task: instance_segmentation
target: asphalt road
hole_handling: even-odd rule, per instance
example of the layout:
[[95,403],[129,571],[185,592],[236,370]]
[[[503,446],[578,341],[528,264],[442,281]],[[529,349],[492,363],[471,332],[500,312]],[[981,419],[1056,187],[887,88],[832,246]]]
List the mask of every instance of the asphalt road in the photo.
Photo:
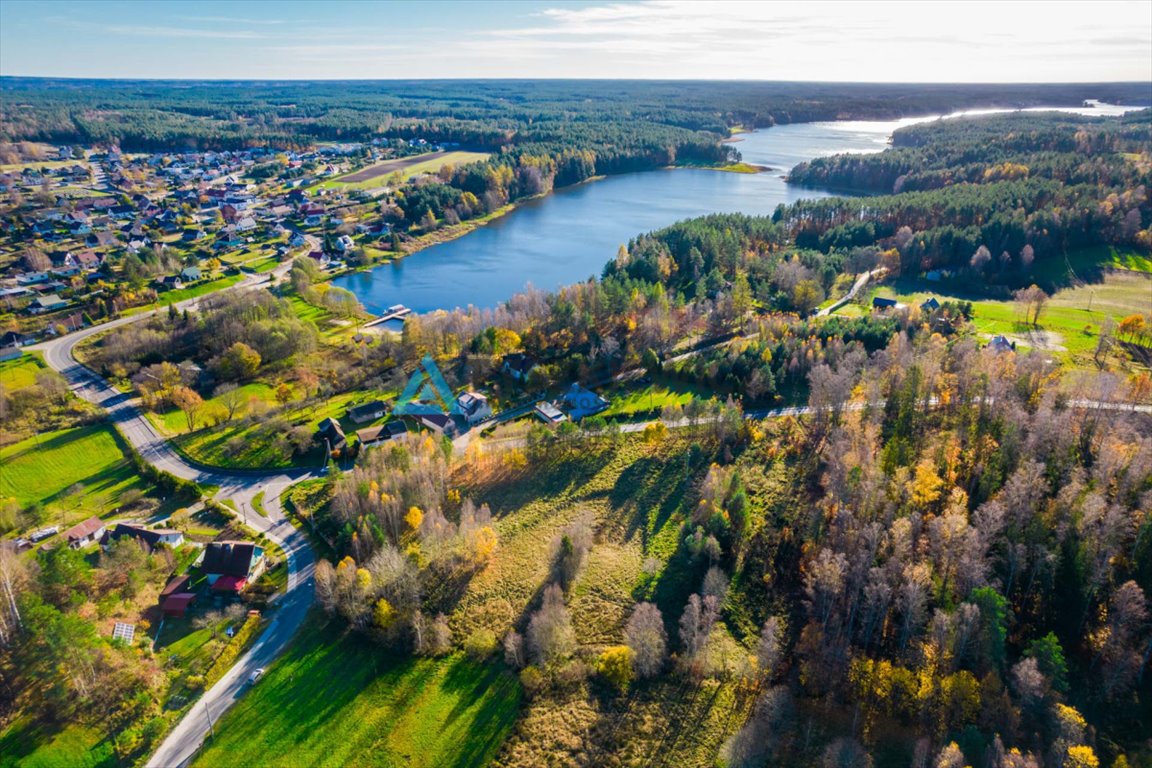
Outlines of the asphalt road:
[[[291,525],[283,514],[279,496],[293,483],[319,475],[319,470],[269,471],[231,471],[194,466],[183,459],[155,429],[129,396],[112,388],[106,380],[74,360],[73,351],[77,343],[92,335],[148,317],[152,312],[118,319],[30,347],[42,353],[48,365],[62,374],[77,395],[107,409],[110,418],[147,462],[178,477],[219,487],[218,500],[231,499],[244,511],[247,524],[275,541],[287,554],[289,574],[287,591],[269,612],[272,622],[226,675],[210,688],[175,727],[149,760],[147,768],[178,768],[188,762],[211,732],[215,722],[247,690],[249,677],[255,669],[269,666],[283,651],[302,624],[314,600],[314,556],[305,536]],[[1077,400],[1069,404],[1073,407],[1152,413],[1152,406]],[[808,406],[746,412],[745,418],[766,418],[810,413]],[[249,278],[228,290],[249,290],[259,288],[268,282],[267,276]],[[263,490],[266,518],[253,512],[252,498]],[[869,275],[862,275],[848,295],[849,300],[865,284]],[[642,431],[650,422],[624,425],[623,432]],[[178,310],[195,307],[197,298],[176,304]],[[686,420],[668,426],[675,427],[689,426]],[[862,404],[848,404],[847,410],[861,408]],[[289,264],[276,270],[279,274],[287,271]]]
[[[183,459],[155,429],[128,395],[113,388],[104,378],[74,360],[75,345],[95,334],[144,319],[154,311],[106,322],[29,348],[42,353],[47,364],[64,376],[72,390],[80,397],[106,409],[110,419],[146,462],[176,476],[202,484],[218,486],[217,500],[232,500],[241,510],[246,523],[279,545],[286,552],[288,572],[287,592],[266,613],[272,619],[261,635],[221,680],[209,689],[169,734],[146,765],[150,768],[176,768],[187,763],[210,733],[211,725],[244,693],[252,670],[270,665],[291,640],[303,622],[314,600],[314,555],[305,536],[289,523],[283,512],[279,496],[293,483],[319,474],[319,470],[267,471],[230,471],[196,466]],[[269,276],[254,276],[227,290],[260,289],[269,282]],[[261,491],[267,518],[255,513],[252,498]],[[178,310],[195,308],[198,298],[175,304]],[[283,274],[290,266],[286,264],[272,274]]]

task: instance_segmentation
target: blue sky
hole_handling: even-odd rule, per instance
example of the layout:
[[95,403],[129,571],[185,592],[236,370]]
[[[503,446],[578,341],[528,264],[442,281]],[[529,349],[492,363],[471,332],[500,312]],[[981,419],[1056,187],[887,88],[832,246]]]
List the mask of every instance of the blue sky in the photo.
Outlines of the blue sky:
[[157,78],[241,78],[354,79],[498,77],[731,79],[941,82],[1152,81],[1152,0],[1118,0],[1114,2],[791,2],[640,0],[480,2],[374,2],[370,0],[187,2],[150,0],[0,0],[0,75]]

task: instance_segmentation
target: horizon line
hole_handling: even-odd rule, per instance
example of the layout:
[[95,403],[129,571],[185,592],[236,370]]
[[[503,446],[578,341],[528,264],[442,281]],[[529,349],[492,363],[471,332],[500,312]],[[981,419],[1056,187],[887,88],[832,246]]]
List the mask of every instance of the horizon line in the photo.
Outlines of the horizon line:
[[385,78],[350,78],[238,77],[234,78],[212,77],[137,77],[58,75],[0,74],[0,80],[18,79],[25,80],[60,80],[94,82],[251,83],[285,82],[290,83],[356,83],[425,82],[635,82],[662,83],[744,83],[917,86],[1100,86],[1128,86],[1147,85],[1152,95],[1152,80],[988,81],[900,81],[878,80],[783,80],[744,78],[651,78],[641,77],[597,78],[535,77],[425,77]]

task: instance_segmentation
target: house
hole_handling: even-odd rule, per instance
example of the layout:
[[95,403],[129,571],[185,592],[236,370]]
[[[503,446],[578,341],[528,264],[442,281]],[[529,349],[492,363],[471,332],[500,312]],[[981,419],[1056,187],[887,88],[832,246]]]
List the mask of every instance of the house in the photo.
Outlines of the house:
[[534,408],[534,413],[538,417],[546,424],[550,426],[555,426],[568,420],[568,417],[558,408],[552,403],[543,401],[536,404]]
[[382,401],[376,400],[363,404],[359,405],[348,410],[347,415],[355,423],[364,423],[378,419],[384,416],[387,411],[387,405]]
[[130,524],[119,524],[105,535],[101,543],[106,546],[112,542],[126,537],[136,539],[146,551],[150,553],[160,545],[176,548],[183,545],[184,537],[182,532],[174,529],[150,529],[140,525]]
[[930,297],[920,304],[920,308],[925,311],[934,311],[940,308],[940,302],[934,297]]
[[51,278],[47,272],[32,272],[20,274],[16,276],[16,281],[18,285],[34,285],[46,282]]
[[239,592],[250,582],[258,578],[265,568],[264,550],[259,546],[251,542],[232,541],[210,542],[206,547],[199,562],[200,570],[204,573],[212,590],[218,592]]
[[64,532],[64,539],[71,548],[78,549],[99,541],[106,531],[105,523],[97,517],[93,516]]
[[189,266],[182,269],[180,273],[180,277],[185,283],[194,282],[202,279],[202,274],[200,268],[196,266]]
[[257,225],[253,218],[249,217],[240,218],[236,223],[236,230],[241,232],[255,229]]
[[21,347],[33,343],[31,338],[17,331],[9,331],[0,336],[0,346],[9,347]]
[[114,246],[118,244],[118,238],[115,232],[106,232],[95,232],[88,235],[85,241],[89,247],[99,247]]
[[72,255],[76,265],[85,270],[93,270],[99,268],[103,262],[103,258],[94,251],[89,249],[77,252]]
[[307,239],[300,233],[297,232],[292,234],[289,240],[289,245],[293,247],[301,247],[308,244]]
[[0,362],[11,360],[18,359],[23,355],[23,351],[15,346],[0,346]]
[[397,420],[389,423],[359,430],[356,433],[357,438],[362,447],[374,445],[393,439],[407,433],[407,427],[403,421]]
[[58,310],[68,306],[68,302],[55,295],[40,296],[32,300],[29,304],[27,310],[31,314],[41,314]]
[[995,335],[989,342],[986,348],[991,350],[997,354],[1009,352],[1014,352],[1016,348],[1016,342],[1008,340],[1004,335]]
[[561,398],[569,416],[573,421],[577,421],[585,417],[593,415],[607,409],[609,405],[608,401],[577,383],[573,383]]
[[183,279],[178,275],[172,275],[159,278],[155,281],[158,286],[168,289],[180,289],[184,286]]
[[538,363],[533,357],[524,353],[515,353],[504,356],[502,367],[503,372],[515,379],[522,382],[527,381],[528,377],[533,369],[537,367]]
[[346,443],[346,436],[338,421],[330,417],[318,423],[317,438],[320,441],[327,441],[329,450],[336,450],[343,447]]
[[467,391],[457,397],[454,410],[471,426],[490,418],[494,414],[485,395],[472,391]]
[[461,433],[467,424],[461,418],[460,421],[446,414],[438,413],[432,414],[424,414],[419,416],[420,423],[434,432],[443,436],[453,437]]
[[883,309],[896,308],[900,306],[898,301],[894,299],[879,297],[874,297],[872,303],[873,309]]
[[337,238],[334,244],[336,250],[342,253],[347,253],[355,248],[355,244],[352,238],[348,235],[342,235]]

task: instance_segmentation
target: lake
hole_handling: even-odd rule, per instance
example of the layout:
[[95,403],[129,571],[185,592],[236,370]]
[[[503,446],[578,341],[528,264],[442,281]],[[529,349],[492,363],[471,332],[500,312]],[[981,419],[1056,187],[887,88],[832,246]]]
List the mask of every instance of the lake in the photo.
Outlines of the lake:
[[[335,279],[332,284],[352,291],[370,312],[377,314],[390,305],[404,304],[418,313],[466,306],[493,307],[530,285],[548,291],[598,275],[623,243],[640,234],[664,227],[680,220],[718,212],[769,214],[780,204],[804,198],[827,197],[830,193],[787,185],[781,177],[797,164],[819,156],[848,152],[859,153],[883,151],[894,129],[940,117],[932,116],[891,121],[854,121],[792,124],[741,135],[735,145],[746,162],[774,169],[761,174],[742,174],[700,169],[674,169],[614,176],[561,190],[521,205],[516,210],[458,239],[424,249],[399,261]],[[1079,111],[1095,114],[1114,114],[1105,108]]]

